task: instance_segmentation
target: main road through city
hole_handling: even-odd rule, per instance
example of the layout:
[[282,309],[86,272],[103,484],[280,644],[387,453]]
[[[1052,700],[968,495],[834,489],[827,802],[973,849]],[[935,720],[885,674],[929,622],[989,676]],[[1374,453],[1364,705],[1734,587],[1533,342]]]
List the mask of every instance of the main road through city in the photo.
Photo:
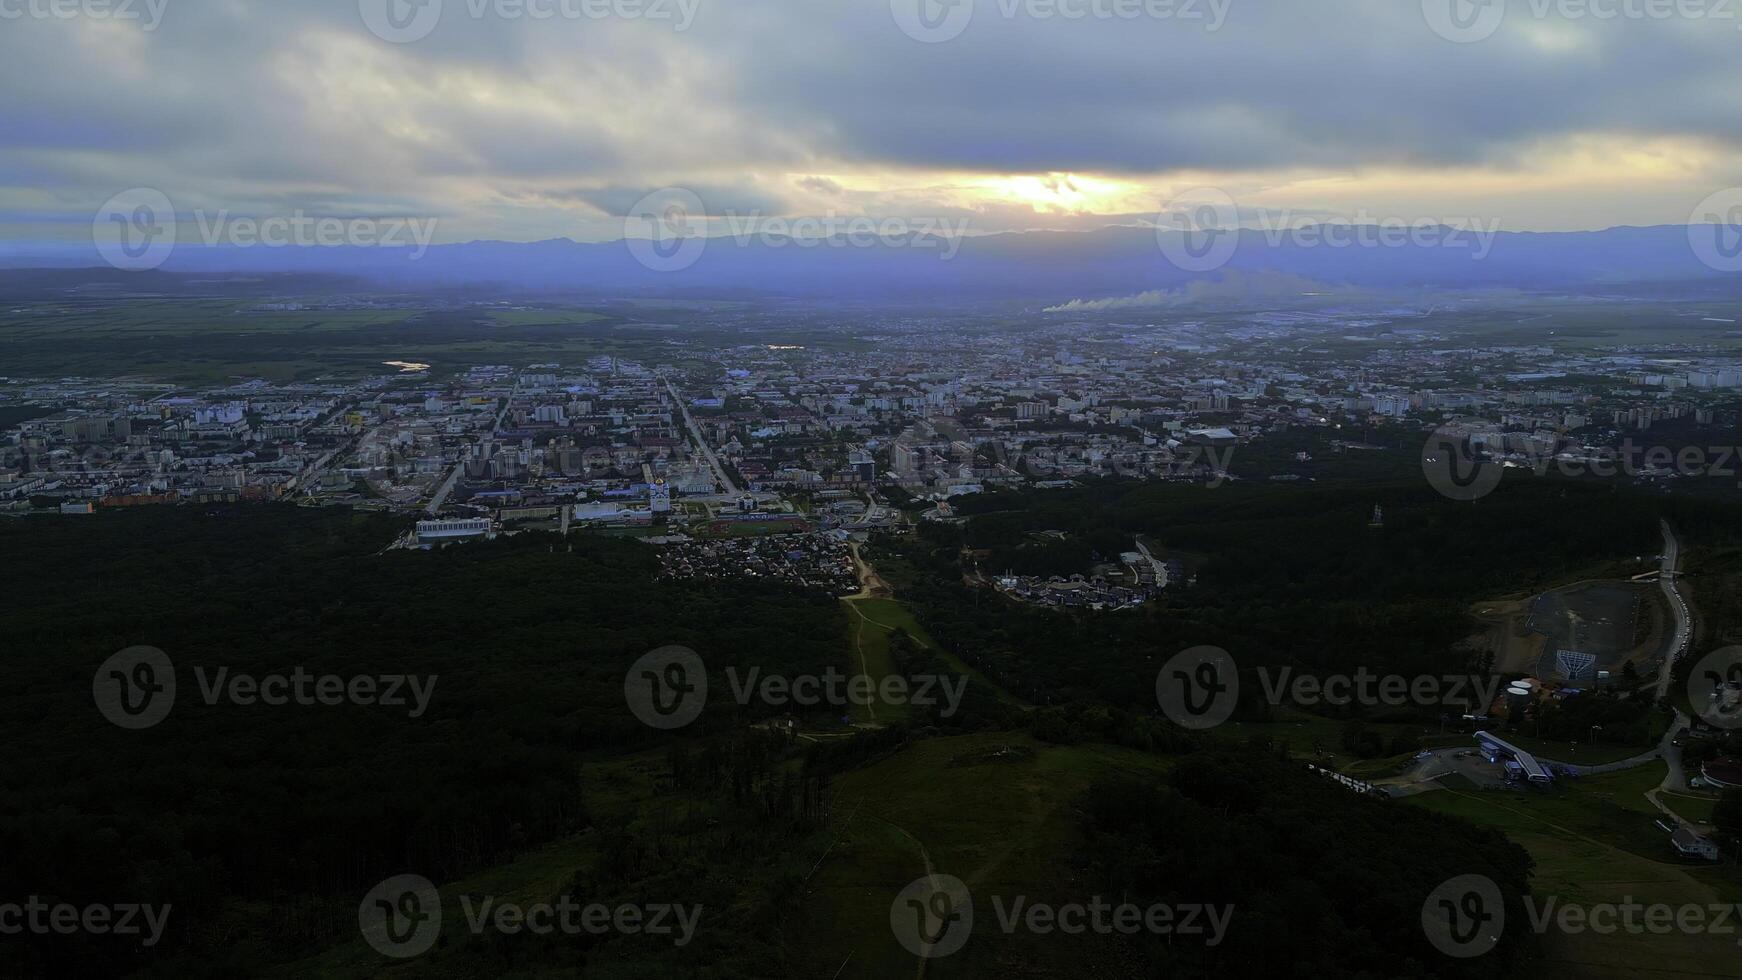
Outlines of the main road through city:
[[[467,463],[466,453],[462,452],[459,460],[446,478],[436,490],[426,508],[426,513],[432,517],[438,515],[445,502],[457,483]],[[518,377],[507,398],[504,402],[493,424],[489,438],[493,438],[500,432],[508,412],[518,392],[519,382]]]
[[736,495],[739,491],[731,480],[714,452],[705,439],[702,432],[691,415],[686,403],[671,381],[667,379],[666,384],[672,398],[677,405],[694,442],[715,473],[716,479],[728,495]]

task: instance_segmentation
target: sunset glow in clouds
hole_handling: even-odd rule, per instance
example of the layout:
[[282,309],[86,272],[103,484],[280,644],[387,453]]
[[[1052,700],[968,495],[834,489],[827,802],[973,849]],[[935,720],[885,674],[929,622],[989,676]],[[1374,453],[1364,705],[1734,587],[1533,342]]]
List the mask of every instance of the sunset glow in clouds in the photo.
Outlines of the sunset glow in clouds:
[[1683,223],[1696,201],[1742,181],[1742,32],[1730,18],[1565,15],[1555,4],[1511,3],[1489,37],[1449,41],[1418,2],[1225,0],[1218,28],[1210,6],[1101,5],[998,0],[932,9],[934,24],[970,11],[960,33],[929,44],[903,29],[903,0],[704,0],[579,4],[446,0],[416,40],[388,41],[369,28],[368,0],[308,0],[296,3],[137,1],[129,19],[73,4],[74,17],[35,15],[28,0],[0,1],[0,79],[12,95],[0,111],[0,239],[65,240],[86,232],[94,209],[121,189],[160,188],[182,210],[441,217],[440,240],[619,237],[624,210],[656,187],[689,188],[713,215],[966,217],[975,233],[1147,222],[1176,193],[1206,184],[1226,190],[1248,210],[1330,219],[1491,220],[1512,231]]

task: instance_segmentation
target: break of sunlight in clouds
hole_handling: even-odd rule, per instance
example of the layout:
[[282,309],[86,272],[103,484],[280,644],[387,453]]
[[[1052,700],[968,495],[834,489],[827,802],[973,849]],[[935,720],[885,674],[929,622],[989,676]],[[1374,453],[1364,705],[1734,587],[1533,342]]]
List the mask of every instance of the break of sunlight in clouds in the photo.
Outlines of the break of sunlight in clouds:
[[1007,19],[982,0],[967,31],[947,44],[921,44],[901,33],[886,0],[703,0],[688,31],[649,21],[473,19],[466,0],[448,0],[441,24],[419,42],[392,45],[366,30],[355,0],[260,3],[170,1],[158,28],[89,19],[0,21],[0,239],[76,238],[109,195],[138,185],[162,189],[183,209],[441,216],[441,239],[617,238],[623,212],[651,189],[690,187],[713,213],[970,217],[974,233],[1144,222],[1175,194],[1205,183],[1226,189],[1247,209],[1341,218],[1491,218],[1510,230],[1557,230],[1681,222],[1709,192],[1742,183],[1742,34],[1733,20],[1538,19],[1520,2],[1490,40],[1454,45],[1431,32],[1416,2],[1233,0],[1219,31],[1179,22]]

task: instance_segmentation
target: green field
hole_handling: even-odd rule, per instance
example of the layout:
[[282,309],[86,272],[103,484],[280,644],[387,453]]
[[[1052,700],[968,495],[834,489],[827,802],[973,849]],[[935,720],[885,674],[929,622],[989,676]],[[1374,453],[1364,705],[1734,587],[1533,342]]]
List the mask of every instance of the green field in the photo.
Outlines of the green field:
[[[1742,900],[1742,880],[1735,868],[1680,861],[1669,847],[1667,835],[1653,824],[1661,816],[1642,795],[1662,781],[1663,765],[1653,764],[1618,773],[1567,782],[1552,794],[1468,791],[1447,788],[1409,798],[1404,805],[1418,806],[1500,829],[1530,852],[1537,865],[1532,892],[1540,899],[1554,896],[1564,903],[1639,902],[1701,905]],[[1543,942],[1552,977],[1682,977],[1734,975],[1740,954],[1732,937],[1705,934],[1631,935],[1565,934],[1550,930]]]
[[[1542,758],[1577,765],[1599,765],[1621,761],[1649,753],[1655,746],[1655,741],[1650,745],[1621,745],[1603,742],[1587,742],[1571,743],[1509,734],[1503,737],[1513,744]],[[1667,720],[1654,715],[1652,721],[1653,735],[1660,737],[1667,728]]]
[[[1491,308],[1442,312],[1415,325],[1454,332],[1475,344],[1523,343],[1541,344],[1568,351],[1581,351],[1603,346],[1700,344],[1732,349],[1742,346],[1742,309],[1732,300],[1652,301],[1634,304],[1555,300],[1543,302],[1522,299],[1515,309]],[[1728,319],[1736,322],[1708,322],[1705,317]]]
[[[58,302],[32,302],[0,310],[0,360],[11,372],[25,375],[138,376],[159,380],[208,382],[247,377],[283,381],[393,373],[384,361],[407,360],[430,364],[438,375],[482,363],[576,362],[601,354],[680,361],[661,337],[594,310],[563,306],[513,309],[442,307],[414,297],[357,297],[355,309],[322,297],[270,296],[136,296],[93,293]],[[304,305],[307,309],[268,309],[278,305]]]
[[[800,888],[797,919],[780,925],[794,962],[780,975],[861,978],[912,976],[920,961],[899,946],[890,928],[890,907],[899,891],[925,871],[927,858],[938,873],[962,877],[976,896],[974,938],[962,953],[927,964],[933,977],[1008,976],[1020,964],[1044,964],[1063,976],[1081,956],[1105,958],[1111,953],[1103,939],[1001,934],[989,899],[992,894],[1064,901],[1088,899],[1058,889],[1073,878],[1069,860],[1081,837],[1075,803],[1094,778],[1105,773],[1162,773],[1168,763],[1156,757],[1098,744],[1057,748],[1012,732],[919,741],[879,763],[839,778],[829,824],[771,865],[730,873],[734,889]],[[478,975],[483,946],[505,944],[468,935],[459,895],[525,904],[550,901],[569,886],[575,874],[600,860],[599,830],[589,830],[441,888],[443,936],[433,953],[395,964],[357,938],[269,975],[349,978],[376,976],[441,977]],[[683,823],[684,802],[660,786],[665,767],[663,750],[588,764],[586,783],[599,826],[653,835]],[[685,975],[686,953],[672,950],[662,968],[643,942],[614,940],[589,951],[587,977],[648,977]],[[704,909],[695,947],[726,924]],[[618,963],[616,944],[634,945],[635,969]],[[646,894],[638,900],[695,902],[695,896]]]
[[1166,760],[1108,746],[1050,746],[1011,732],[919,741],[895,757],[842,778],[838,786],[834,843],[814,875],[803,883],[805,911],[793,927],[797,975],[845,979],[913,977],[920,962],[897,943],[890,927],[891,904],[900,890],[928,870],[962,879],[974,896],[974,930],[968,945],[956,955],[927,962],[923,974],[933,978],[1095,974],[1095,965],[1116,953],[1103,941],[1065,936],[1004,935],[999,929],[990,896],[1055,901],[1087,901],[1090,896],[1063,891],[1074,877],[1070,861],[1081,833],[1073,804],[1098,774],[1163,772]]
[[[991,690],[1001,702],[1014,704],[1018,702],[986,678],[935,642],[898,600],[882,598],[852,598],[843,600],[849,610],[851,645],[863,657],[863,671],[877,682],[895,670],[887,649],[889,636],[897,629],[905,630],[914,640],[932,651],[955,671],[968,677],[969,684]],[[854,707],[854,720],[862,723],[906,721],[910,714],[905,705],[887,705],[880,700],[876,706]]]
[[1659,794],[1659,799],[1680,817],[1694,823],[1711,825],[1713,817],[1713,812],[1719,799],[1715,796],[1686,793],[1664,792]]

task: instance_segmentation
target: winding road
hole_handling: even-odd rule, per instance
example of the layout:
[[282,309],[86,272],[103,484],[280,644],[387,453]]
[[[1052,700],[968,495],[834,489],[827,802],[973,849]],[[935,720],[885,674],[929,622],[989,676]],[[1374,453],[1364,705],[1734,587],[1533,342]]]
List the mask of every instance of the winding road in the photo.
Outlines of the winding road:
[[713,470],[716,478],[727,494],[736,496],[739,492],[713,450],[706,441],[700,428],[694,420],[685,401],[670,380],[666,380],[665,384],[683,419],[696,446]]
[[[1660,521],[1665,544],[1659,581],[1660,587],[1669,601],[1676,623],[1668,650],[1665,655],[1658,682],[1657,701],[1667,700],[1675,662],[1690,646],[1692,629],[1691,618],[1686,602],[1679,592],[1678,566],[1679,562],[1679,543],[1667,521]],[[1678,713],[1678,720],[1685,724],[1685,719]]]
[[[1687,653],[1692,637],[1692,619],[1685,600],[1679,590],[1679,544],[1667,522],[1661,521],[1665,544],[1660,585],[1669,601],[1675,620],[1675,628],[1661,668],[1657,689],[1657,700],[1661,703],[1669,699],[1674,667],[1679,657]],[[1658,748],[1668,768],[1665,778],[1658,788],[1646,794],[1648,801],[1682,827],[1697,827],[1676,814],[1658,797],[1662,792],[1685,792],[1689,789],[1681,759],[1681,749],[1674,741],[1689,725],[1689,718],[1677,707],[1674,721]]]

